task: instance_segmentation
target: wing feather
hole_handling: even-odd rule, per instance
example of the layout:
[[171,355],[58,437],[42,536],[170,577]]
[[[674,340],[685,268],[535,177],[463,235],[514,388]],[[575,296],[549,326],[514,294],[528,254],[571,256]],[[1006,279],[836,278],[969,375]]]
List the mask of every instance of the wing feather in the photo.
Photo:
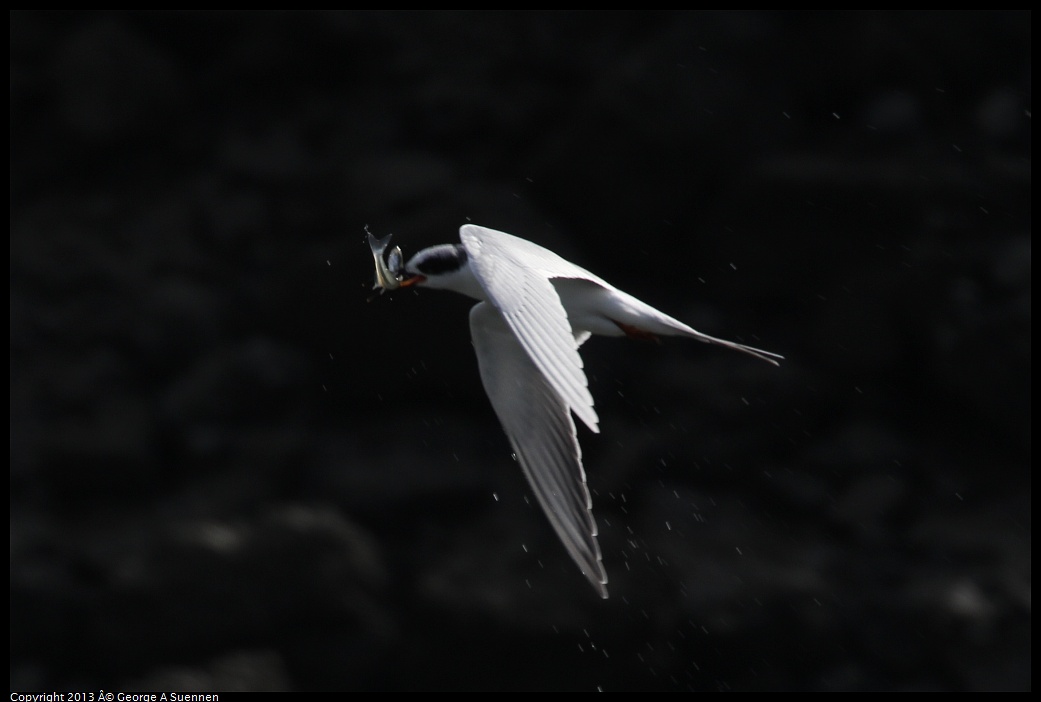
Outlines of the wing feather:
[[464,225],[460,231],[460,238],[466,250],[476,277],[487,294],[489,302],[498,310],[524,350],[566,406],[594,432],[598,432],[598,418],[578,350],[579,345],[551,279],[558,277],[580,278],[602,283],[601,279],[538,245],[502,232],[474,225]]
[[597,532],[575,427],[568,404],[523,345],[513,327],[492,304],[482,302],[473,307],[470,314],[471,331],[483,385],[536,498],[563,544],[580,569],[603,597],[607,597],[607,579],[597,538]]

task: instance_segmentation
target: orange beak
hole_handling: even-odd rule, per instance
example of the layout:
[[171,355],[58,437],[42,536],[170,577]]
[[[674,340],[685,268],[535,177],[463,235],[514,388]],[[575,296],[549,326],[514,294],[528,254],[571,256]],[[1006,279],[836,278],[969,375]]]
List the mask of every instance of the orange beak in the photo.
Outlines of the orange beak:
[[416,275],[409,278],[402,279],[399,284],[399,287],[408,287],[416,285],[425,281],[427,276],[420,275]]

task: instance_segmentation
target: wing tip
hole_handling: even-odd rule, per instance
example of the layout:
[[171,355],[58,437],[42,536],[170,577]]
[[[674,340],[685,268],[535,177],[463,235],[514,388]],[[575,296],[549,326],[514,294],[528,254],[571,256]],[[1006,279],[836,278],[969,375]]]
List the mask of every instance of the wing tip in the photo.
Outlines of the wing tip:
[[599,548],[597,545],[597,559],[595,563],[595,568],[589,570],[580,567],[580,569],[590,583],[600,596],[604,600],[609,599],[609,594],[607,586],[608,581],[608,577],[599,554]]
[[597,564],[598,574],[594,574],[586,573],[587,577],[602,599],[608,599],[609,595],[607,586],[608,578],[602,563],[598,556]]

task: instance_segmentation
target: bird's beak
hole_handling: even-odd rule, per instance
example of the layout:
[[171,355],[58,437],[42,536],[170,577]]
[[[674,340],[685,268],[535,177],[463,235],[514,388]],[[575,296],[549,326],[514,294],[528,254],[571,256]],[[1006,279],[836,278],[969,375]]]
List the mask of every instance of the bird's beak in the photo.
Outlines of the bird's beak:
[[418,275],[411,276],[413,277],[404,278],[400,281],[399,286],[403,288],[413,286],[421,283],[426,280],[426,276],[416,274]]

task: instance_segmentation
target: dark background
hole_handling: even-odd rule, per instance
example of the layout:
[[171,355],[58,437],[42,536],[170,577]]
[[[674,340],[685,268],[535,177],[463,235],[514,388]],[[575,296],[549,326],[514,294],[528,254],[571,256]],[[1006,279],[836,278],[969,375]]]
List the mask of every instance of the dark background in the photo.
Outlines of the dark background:
[[[1030,316],[1030,13],[441,13],[11,12],[11,690],[395,690],[1028,689],[1031,683]],[[373,271],[364,226],[412,252],[451,240],[468,220],[539,242],[699,329],[787,355],[781,368],[681,339],[657,345],[595,338],[582,350],[604,433],[580,432],[612,593],[602,602],[570,561],[526,487],[479,383],[462,296],[407,290],[367,302]]]

